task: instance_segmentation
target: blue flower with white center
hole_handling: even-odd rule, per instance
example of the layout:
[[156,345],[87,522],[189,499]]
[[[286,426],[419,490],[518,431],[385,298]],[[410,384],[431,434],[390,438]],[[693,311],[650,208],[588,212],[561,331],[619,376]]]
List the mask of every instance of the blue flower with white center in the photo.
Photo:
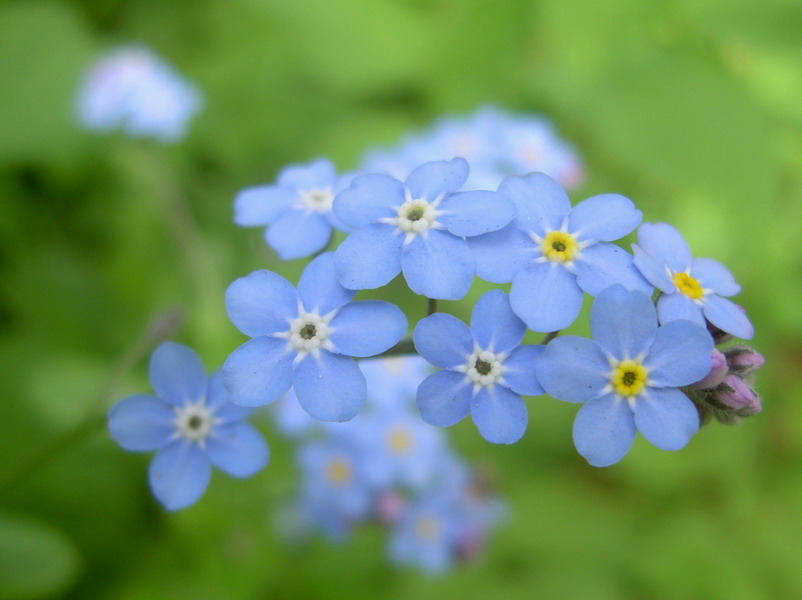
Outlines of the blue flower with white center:
[[310,262],[301,275],[297,290],[283,277],[265,270],[257,271],[232,283],[226,293],[226,305],[229,318],[240,331],[253,338],[235,350],[224,363],[223,378],[234,402],[243,406],[258,406],[274,402],[292,386],[302,407],[312,416],[322,421],[347,421],[354,417],[366,400],[366,381],[353,357],[367,357],[382,353],[396,344],[406,332],[407,319],[397,307],[385,301],[349,302],[356,292],[343,288],[336,278],[332,253],[325,253]]
[[616,285],[605,290],[594,302],[591,311],[591,328],[593,339],[570,336],[556,338],[548,344],[537,363],[537,376],[547,393],[560,400],[573,403],[585,403],[577,414],[573,428],[574,442],[579,453],[595,466],[609,466],[619,461],[629,450],[638,430],[652,444],[663,450],[678,450],[686,445],[699,428],[699,418],[695,405],[679,388],[700,380],[710,372],[713,341],[706,328],[686,320],[677,320],[658,327],[656,310],[648,295]]
[[332,228],[348,231],[332,213],[332,205],[335,195],[346,187],[350,181],[351,176],[338,176],[330,161],[322,158],[305,165],[291,165],[280,171],[276,184],[246,188],[239,193],[235,200],[235,224],[242,226],[269,226],[265,232],[266,242],[285,260],[300,258],[316,253],[325,247],[332,234]]
[[478,277],[496,283],[512,282],[510,301],[513,310],[531,330],[544,332],[557,331],[570,325],[578,315],[583,301],[583,291],[594,297],[607,287],[617,283],[629,289],[651,293],[652,288],[634,266],[631,255],[611,242],[633,231],[640,222],[642,214],[628,198],[615,194],[605,194],[588,198],[572,208],[568,197],[559,185],[543,173],[532,173],[524,177],[509,177],[502,182],[498,190],[514,200],[518,215],[509,226],[499,231],[469,239],[476,258]]
[[207,487],[213,465],[236,477],[249,477],[268,463],[268,447],[259,432],[243,420],[251,411],[230,403],[219,372],[207,378],[203,365],[194,351],[183,345],[168,342],[160,345],[150,357],[150,379],[156,395],[140,394],[128,397],[115,404],[108,413],[108,427],[112,438],[128,451],[158,451],[149,469],[150,486],[157,499],[168,509],[175,510],[189,506],[199,499]]
[[340,244],[335,253],[335,263],[341,283],[348,289],[372,289],[386,285],[401,271],[411,290],[430,298],[458,300],[468,292],[475,273],[475,262],[465,238],[497,230],[508,224],[514,216],[514,206],[511,200],[499,193],[486,191],[457,192],[468,178],[469,168],[467,162],[459,157],[452,160],[426,163],[415,169],[404,183],[387,175],[369,174],[356,177],[349,188],[337,195],[334,201],[334,214],[346,225],[355,230]]
[[677,319],[685,319],[704,325],[706,319],[721,330],[741,338],[750,339],[754,333],[753,327],[741,308],[724,297],[736,295],[741,289],[729,271],[719,263],[711,259],[693,259],[688,246],[682,235],[673,226],[663,223],[643,223],[638,230],[638,244],[633,244],[634,263],[646,279],[662,292],[657,304],[658,317],[662,324]]
[[436,313],[421,320],[414,329],[413,340],[418,353],[431,363],[443,369],[430,376],[422,382],[417,391],[417,403],[425,422],[444,427],[457,423],[469,413],[482,436],[489,442],[511,444],[520,439],[526,428],[528,417],[527,410],[521,395],[539,395],[544,393],[536,377],[534,366],[537,358],[543,350],[543,346],[520,346],[526,329],[524,323],[511,311],[508,295],[496,289],[483,295],[474,306],[470,328],[458,319],[448,314]]

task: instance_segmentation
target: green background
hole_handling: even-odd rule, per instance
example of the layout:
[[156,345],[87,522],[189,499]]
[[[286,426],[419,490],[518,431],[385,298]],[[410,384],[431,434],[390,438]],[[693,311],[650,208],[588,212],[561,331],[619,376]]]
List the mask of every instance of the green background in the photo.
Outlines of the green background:
[[[802,597],[802,378],[802,6],[797,0],[527,1],[408,0],[30,1],[0,3],[0,450],[0,598],[451,598],[734,599]],[[458,451],[492,475],[511,512],[480,559],[437,578],[390,567],[384,555],[385,532],[369,526],[341,545],[318,540],[289,548],[275,534],[275,511],[294,487],[293,449],[261,420],[273,452],[271,466],[250,480],[236,481],[217,472],[203,501],[181,513],[165,513],[150,496],[145,480],[148,456],[122,452],[95,422],[107,406],[127,394],[149,390],[141,338],[155,317],[177,309],[184,323],[171,337],[195,347],[211,369],[244,339],[227,321],[221,298],[228,282],[257,268],[273,268],[294,279],[304,261],[280,265],[257,230],[238,229],[231,223],[231,199],[241,186],[270,182],[283,165],[327,155],[342,169],[352,168],[367,146],[396,141],[403,133],[448,113],[466,113],[485,103],[548,116],[584,159],[588,178],[573,199],[610,190],[632,197],[648,221],[669,221],[683,232],[695,253],[726,263],[744,288],[739,298],[757,328],[754,344],[768,359],[758,378],[765,412],[735,427],[707,426],[679,453],[660,452],[640,438],[624,461],[605,470],[588,467],[571,445],[570,426],[577,407],[542,397],[529,399],[530,426],[523,440],[510,448],[485,444],[468,421],[452,428]],[[184,142],[168,147],[84,133],[73,123],[73,99],[79,75],[96,53],[118,42],[147,43],[202,89],[207,103]],[[412,321],[425,314],[423,299],[403,297]],[[463,317],[471,307],[467,300],[444,308]],[[398,299],[401,286],[379,293]]]

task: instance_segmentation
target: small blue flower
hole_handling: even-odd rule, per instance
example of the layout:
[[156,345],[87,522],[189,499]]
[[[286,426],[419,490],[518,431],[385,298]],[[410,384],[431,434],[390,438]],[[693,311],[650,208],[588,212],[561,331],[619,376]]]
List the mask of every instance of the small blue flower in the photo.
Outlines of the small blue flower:
[[638,430],[652,444],[663,450],[678,450],[686,445],[699,428],[699,417],[693,402],[678,388],[701,380],[711,369],[712,338],[705,328],[686,320],[673,321],[658,328],[656,310],[649,296],[615,285],[598,295],[591,309],[592,340],[573,336],[558,337],[547,345],[537,364],[537,376],[546,392],[556,398],[571,403],[585,403],[577,414],[573,429],[574,442],[579,453],[595,466],[608,466],[618,462],[629,450]]
[[369,392],[368,401],[377,412],[389,412],[394,414],[400,410],[407,409],[415,410],[415,396],[418,385],[431,373],[431,367],[424,359],[416,355],[361,360],[359,364],[366,379]]
[[638,230],[638,244],[633,244],[634,263],[646,279],[662,292],[657,304],[658,317],[662,324],[677,319],[685,319],[704,325],[706,319],[721,330],[741,338],[750,339],[755,331],[741,307],[724,298],[737,294],[741,289],[729,271],[719,263],[711,259],[693,259],[687,244],[681,234],[673,226],[663,223],[643,223]]
[[266,242],[285,260],[300,258],[316,253],[325,247],[331,236],[333,227],[345,231],[347,230],[332,213],[332,205],[335,195],[347,186],[351,176],[338,176],[329,160],[319,159],[306,165],[292,165],[280,171],[277,184],[245,188],[235,198],[235,224],[242,226],[269,226],[265,232]]
[[410,507],[394,528],[389,541],[389,552],[391,560],[400,565],[417,566],[431,573],[441,573],[450,568],[457,557],[459,537],[461,532],[460,515],[450,497],[439,494],[432,494],[421,499]]
[[519,346],[525,334],[525,324],[511,311],[508,295],[497,289],[483,295],[474,306],[470,328],[458,319],[448,314],[436,313],[421,320],[414,330],[413,340],[418,353],[433,364],[443,369],[424,380],[417,390],[417,402],[424,420],[430,424],[443,427],[453,425],[470,413],[481,435],[490,442],[510,444],[516,442],[524,433],[528,421],[527,409],[520,394],[539,395],[544,393],[536,378],[534,366],[537,358],[543,350],[543,346]]
[[508,224],[514,215],[514,206],[511,200],[499,193],[485,191],[457,192],[463,185],[469,173],[468,163],[460,157],[452,160],[426,163],[415,169],[403,183],[387,175],[369,174],[356,177],[349,188],[336,196],[333,211],[343,223],[355,230],[340,244],[335,253],[335,263],[341,283],[348,289],[373,289],[385,285],[401,271],[413,292],[432,298],[457,300],[468,292],[475,273],[475,263],[470,249],[464,238],[498,230]]
[[524,177],[509,177],[502,182],[499,191],[513,199],[517,208],[517,216],[509,226],[497,232],[469,239],[476,258],[478,276],[494,283],[512,282],[510,301],[513,310],[531,330],[544,332],[557,331],[570,325],[578,316],[582,303],[583,291],[594,297],[608,286],[618,283],[629,289],[651,292],[651,287],[634,267],[631,255],[611,242],[631,232],[639,223],[642,215],[629,199],[614,193],[590,197],[572,208],[568,197],[559,185],[543,173],[532,173]]
[[196,354],[186,346],[168,342],[160,345],[153,353],[150,362],[150,379],[156,395],[141,394],[128,397],[115,404],[108,413],[108,425],[111,437],[127,451],[158,451],[150,466],[149,475],[150,486],[157,499],[168,509],[175,510],[189,506],[199,499],[207,487],[213,465],[236,477],[248,477],[264,467],[268,461],[268,449],[264,440],[254,427],[242,421],[251,411],[230,403],[218,372],[207,379],[202,363]]
[[223,368],[223,377],[234,403],[246,406],[258,406],[274,402],[292,386],[302,407],[312,416],[322,421],[347,421],[354,417],[366,400],[366,381],[353,357],[367,357],[382,353],[397,343],[407,330],[407,319],[397,307],[385,301],[349,302],[355,293],[342,287],[336,278],[332,253],[325,253],[313,260],[302,273],[297,290],[283,277],[265,270],[257,271],[232,283],[226,293],[226,305],[229,318],[240,331],[253,338],[235,350],[227,359]]

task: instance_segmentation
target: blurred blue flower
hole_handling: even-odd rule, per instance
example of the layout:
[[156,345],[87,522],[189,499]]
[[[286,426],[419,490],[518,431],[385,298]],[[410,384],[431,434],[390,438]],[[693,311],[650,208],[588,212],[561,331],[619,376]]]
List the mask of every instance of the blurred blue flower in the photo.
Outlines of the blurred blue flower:
[[456,558],[460,531],[459,514],[455,511],[455,507],[448,497],[440,494],[434,494],[423,498],[409,508],[392,531],[389,543],[390,558],[397,564],[402,565],[416,566],[433,573],[441,573],[451,567]]
[[368,401],[376,411],[395,414],[401,410],[415,410],[415,396],[418,385],[431,373],[431,367],[424,359],[417,355],[407,355],[373,359],[360,360],[360,367],[366,379],[369,392]]
[[578,451],[594,466],[607,466],[618,462],[628,451],[638,430],[652,444],[663,450],[678,450],[685,446],[699,428],[699,416],[693,402],[678,388],[698,381],[707,375],[711,368],[712,337],[704,327],[686,320],[674,320],[658,328],[656,310],[649,296],[641,292],[626,290],[617,284],[602,292],[594,302],[591,311],[592,339],[569,336],[559,337],[549,343],[537,363],[537,375],[546,393],[566,402],[585,403],[577,414],[573,429],[574,442]]
[[543,346],[519,346],[525,334],[525,324],[511,311],[508,295],[498,290],[493,290],[481,296],[474,306],[470,328],[458,319],[448,314],[436,313],[421,320],[414,330],[413,340],[418,353],[433,364],[443,369],[424,380],[417,390],[417,402],[424,420],[432,425],[447,426],[455,424],[470,412],[473,420],[482,436],[490,442],[510,444],[516,442],[524,433],[528,421],[527,409],[520,394],[539,395],[544,393],[535,375],[535,361],[543,350]]
[[115,404],[108,413],[108,427],[112,438],[127,451],[158,451],[149,468],[150,486],[157,499],[168,509],[175,510],[189,506],[199,499],[207,487],[213,465],[236,477],[248,477],[264,467],[268,460],[268,449],[264,440],[254,427],[242,421],[251,411],[230,403],[219,373],[206,377],[203,365],[194,351],[183,345],[168,342],[160,345],[150,357],[150,379],[156,395],[140,394],[128,397]]

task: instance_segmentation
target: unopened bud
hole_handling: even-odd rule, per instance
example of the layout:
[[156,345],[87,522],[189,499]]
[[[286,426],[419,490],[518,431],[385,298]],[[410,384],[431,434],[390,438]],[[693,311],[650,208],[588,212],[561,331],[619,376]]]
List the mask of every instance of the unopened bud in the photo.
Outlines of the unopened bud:
[[714,348],[711,353],[711,371],[703,378],[691,386],[698,389],[707,389],[716,387],[723,382],[729,370],[727,359],[724,353]]
[[763,411],[759,396],[755,392],[745,381],[736,375],[731,374],[726,376],[724,380],[715,393],[715,399],[721,404],[730,408],[750,414]]
[[395,523],[401,518],[407,507],[407,502],[401,494],[393,491],[389,491],[380,495],[377,499],[375,508],[377,516],[381,522],[389,525]]
[[738,345],[728,349],[725,354],[731,371],[740,375],[747,375],[752,373],[765,363],[765,358],[759,353],[750,347],[743,345]]

